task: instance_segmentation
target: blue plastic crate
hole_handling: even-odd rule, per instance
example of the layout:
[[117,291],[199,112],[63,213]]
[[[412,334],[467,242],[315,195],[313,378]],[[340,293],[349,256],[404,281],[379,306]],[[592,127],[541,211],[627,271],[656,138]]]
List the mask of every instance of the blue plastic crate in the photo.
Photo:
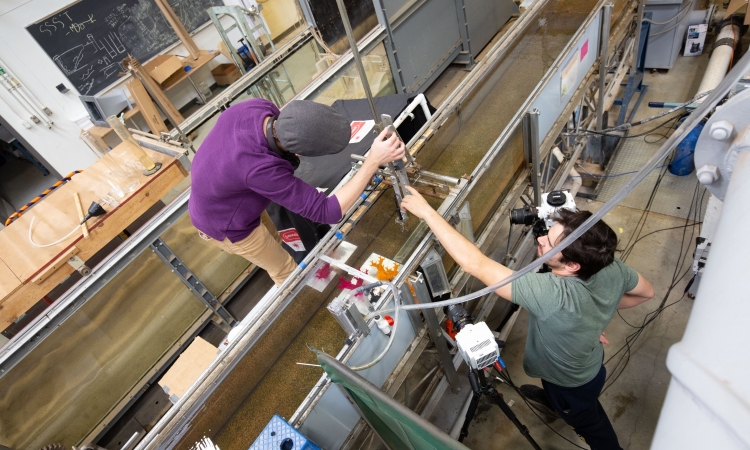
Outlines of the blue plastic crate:
[[273,417],[248,450],[322,450],[317,446],[304,436],[296,429],[278,415],[274,415]]

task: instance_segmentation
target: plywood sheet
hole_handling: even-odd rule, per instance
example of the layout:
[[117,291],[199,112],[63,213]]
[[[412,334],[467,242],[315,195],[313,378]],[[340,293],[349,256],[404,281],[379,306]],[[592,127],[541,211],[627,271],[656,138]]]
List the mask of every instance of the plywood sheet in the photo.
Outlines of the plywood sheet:
[[21,281],[17,278],[4,262],[0,260],[0,298],[4,298],[10,295],[18,290],[22,285]]
[[158,382],[169,396],[171,403],[176,403],[190,387],[210,365],[216,357],[218,352],[217,348],[200,337],[196,337],[190,345],[179,357],[171,367]]

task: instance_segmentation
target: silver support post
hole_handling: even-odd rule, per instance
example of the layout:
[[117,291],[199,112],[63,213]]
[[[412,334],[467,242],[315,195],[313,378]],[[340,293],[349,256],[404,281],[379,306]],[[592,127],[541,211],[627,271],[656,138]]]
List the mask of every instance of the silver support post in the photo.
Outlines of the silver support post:
[[635,33],[634,38],[634,51],[633,62],[631,66],[631,75],[635,75],[636,70],[639,66],[641,56],[640,53],[640,40],[645,7],[645,0],[639,0],[639,3],[637,11],[637,21]]
[[539,110],[535,108],[532,111],[525,113],[523,122],[524,144],[530,157],[531,169],[531,179],[534,192],[534,204],[539,207],[541,200],[541,190],[539,172],[540,174],[540,163],[538,129]]
[[384,44],[394,82],[396,87],[396,91],[400,93],[406,93],[406,85],[403,78],[402,70],[401,70],[397,52],[393,38],[393,34],[383,0],[374,0],[375,8],[375,13],[378,21],[385,30],[387,35],[384,40]]
[[[447,343],[434,309],[425,307],[422,311],[431,339],[435,346],[440,361],[446,376],[446,378],[453,392],[456,393],[460,390],[457,371],[453,363],[453,358],[448,350]],[[417,301],[423,304],[432,302],[432,299],[427,288],[425,281],[421,272],[414,276],[410,276],[406,282],[413,290],[413,294]]]
[[354,61],[358,71],[373,118],[376,124],[376,128],[378,132],[383,131],[381,119],[376,110],[372,94],[361,59],[348,16],[343,0],[336,0],[341,17],[350,45]]
[[[399,287],[400,293],[400,297],[402,304],[415,304],[415,300],[414,295],[411,290],[410,282],[405,282]],[[408,311],[409,319],[415,333],[417,335],[419,331],[423,326],[422,319],[419,311],[413,310]]]
[[610,30],[611,12],[613,5],[611,3],[603,6],[602,11],[602,17],[600,41],[600,53],[599,76],[599,90],[596,117],[596,131],[603,131],[603,120],[604,94],[606,86],[606,77],[608,70],[608,49]]

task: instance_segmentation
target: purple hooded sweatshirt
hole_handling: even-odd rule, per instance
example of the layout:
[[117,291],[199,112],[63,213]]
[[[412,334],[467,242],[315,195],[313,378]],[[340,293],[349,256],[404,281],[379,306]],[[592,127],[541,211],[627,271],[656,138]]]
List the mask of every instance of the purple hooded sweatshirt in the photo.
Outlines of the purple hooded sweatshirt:
[[260,215],[271,201],[318,223],[335,223],[343,216],[336,196],[328,197],[294,175],[294,167],[271,150],[264,134],[263,123],[266,117],[279,115],[279,109],[272,103],[263,99],[251,99],[232,106],[222,114],[199,148],[192,163],[191,178],[191,192],[188,206],[192,222],[196,228],[212,238],[221,241],[227,237],[232,243],[245,239],[260,223]]

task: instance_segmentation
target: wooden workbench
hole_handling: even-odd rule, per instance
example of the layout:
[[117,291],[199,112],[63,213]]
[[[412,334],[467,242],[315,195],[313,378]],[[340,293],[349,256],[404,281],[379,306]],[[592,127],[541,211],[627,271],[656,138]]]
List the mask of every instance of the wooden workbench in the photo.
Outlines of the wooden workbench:
[[[73,272],[73,267],[65,262],[74,254],[85,262],[164,196],[173,187],[188,175],[177,159],[146,149],[146,153],[154,160],[162,163],[162,168],[155,174],[148,177],[139,174],[140,184],[134,192],[126,194],[117,207],[101,204],[108,214],[88,220],[90,236],[84,239],[80,231],[59,244],[44,248],[36,247],[29,242],[29,225],[34,217],[33,239],[39,244],[51,243],[68,234],[79,222],[74,199],[74,192],[79,194],[84,210],[94,201],[98,201],[113,189],[107,182],[109,170],[102,160],[96,162],[52,193],[0,232],[0,319],[0,331],[6,328]],[[125,144],[120,144],[111,152],[119,162],[136,160],[129,154]]]

